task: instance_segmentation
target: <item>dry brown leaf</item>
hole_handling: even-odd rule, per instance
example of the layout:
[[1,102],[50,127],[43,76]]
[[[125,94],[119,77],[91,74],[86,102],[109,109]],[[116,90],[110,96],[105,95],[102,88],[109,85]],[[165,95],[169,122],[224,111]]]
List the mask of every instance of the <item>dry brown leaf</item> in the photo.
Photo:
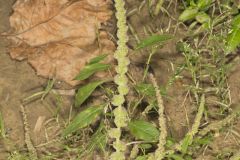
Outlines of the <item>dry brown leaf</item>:
[[79,83],[73,80],[79,72],[90,59],[100,54],[112,53],[115,48],[113,42],[109,40],[107,33],[99,30],[101,24],[110,19],[112,12],[110,9],[111,1],[109,0],[80,0],[70,3],[69,0],[18,0],[13,7],[14,12],[10,19],[10,23],[14,31],[9,38],[13,41],[14,45],[10,49],[10,54],[13,59],[22,60],[27,59],[30,64],[36,69],[37,74],[49,78],[56,78],[64,81],[72,85]]

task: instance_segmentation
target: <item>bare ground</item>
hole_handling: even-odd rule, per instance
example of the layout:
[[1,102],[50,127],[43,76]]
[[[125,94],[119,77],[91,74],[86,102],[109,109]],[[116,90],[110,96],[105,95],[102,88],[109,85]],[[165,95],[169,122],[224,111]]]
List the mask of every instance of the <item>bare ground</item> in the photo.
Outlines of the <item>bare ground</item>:
[[[25,62],[12,61],[7,53],[7,48],[8,42],[4,37],[0,37],[0,111],[3,116],[5,126],[10,142],[0,141],[0,160],[6,159],[7,155],[15,150],[25,151],[24,130],[22,115],[20,111],[20,107],[23,99],[39,91],[43,90],[47,83],[47,80],[35,75],[35,71]],[[169,88],[168,92],[169,98],[165,99],[166,114],[168,118],[168,127],[172,136],[177,139],[181,139],[188,130],[192,123],[194,118],[194,114],[197,108],[191,98],[186,92],[183,86],[189,80],[178,80]],[[34,131],[38,120],[44,119],[43,123],[45,123],[54,116],[54,112],[56,108],[57,101],[55,96],[50,95],[43,101],[37,100],[25,105],[26,111],[28,118],[32,140],[35,146],[51,141],[61,131],[61,127],[55,118],[50,123],[42,126],[40,131]],[[183,58],[176,50],[174,46],[175,41],[172,41],[158,52],[154,57],[151,65],[160,86],[164,86],[167,82],[173,73],[171,63],[176,66],[182,62]],[[148,27],[155,31],[160,28],[164,30],[169,29],[169,32],[174,32],[176,26],[172,25],[168,26],[167,16],[160,16],[153,19],[149,17],[147,7],[143,7],[140,16],[138,13],[128,16],[129,22],[141,40],[145,36],[144,31],[144,27]],[[212,160],[217,153],[224,152],[228,149],[232,151],[240,149],[240,137],[232,132],[228,129],[219,135],[215,135],[214,141],[201,157],[198,157],[199,160]],[[240,104],[240,64],[239,59],[234,61],[235,67],[228,77],[228,81],[233,104]],[[9,30],[8,18],[11,13],[11,6],[14,0],[0,0],[0,33]],[[68,97],[63,97],[61,113],[59,119],[62,121],[67,119],[70,108],[73,99]],[[146,62],[147,56],[144,52],[137,55],[132,50],[131,53],[132,64],[140,64]],[[128,12],[140,5],[141,1],[131,0],[127,0]],[[240,134],[240,121],[230,126]],[[184,30],[178,29],[176,33],[179,38],[184,37]],[[175,10],[176,6],[171,8],[174,15],[172,24],[174,24],[174,17],[178,18],[178,12]],[[132,35],[128,46],[134,46],[136,43]],[[48,146],[52,151],[59,152],[60,148]],[[39,153],[46,152],[46,148],[37,148]],[[61,84],[55,87],[61,87]]]
[[[0,112],[2,113],[7,134],[10,141],[6,142],[2,140],[0,142],[0,159],[5,160],[8,153],[19,150],[21,151],[25,151],[24,130],[22,115],[20,111],[20,105],[22,105],[22,100],[27,97],[33,94],[43,90],[47,83],[47,80],[37,76],[31,66],[24,62],[19,62],[11,60],[11,59],[7,53],[7,48],[8,42],[4,37],[0,37],[0,105]],[[60,127],[54,118],[48,124],[44,124],[51,118],[55,115],[57,101],[55,96],[49,96],[43,101],[37,100],[27,104],[25,104],[25,108],[28,118],[28,122],[30,126],[30,131],[32,140],[35,146],[52,140],[59,132]],[[0,0],[0,32],[4,32],[9,30],[9,23],[8,19],[12,11],[11,7],[14,1],[15,0]],[[71,104],[70,101],[71,98],[65,97],[67,98],[63,98],[61,105],[63,106],[67,106],[66,110],[63,109],[59,118],[61,122],[62,117],[67,118]],[[34,130],[35,127],[40,127],[40,130],[36,129]],[[45,129],[42,125],[46,125]],[[47,127],[48,125],[52,127],[50,128]],[[38,149],[41,151],[42,147]]]

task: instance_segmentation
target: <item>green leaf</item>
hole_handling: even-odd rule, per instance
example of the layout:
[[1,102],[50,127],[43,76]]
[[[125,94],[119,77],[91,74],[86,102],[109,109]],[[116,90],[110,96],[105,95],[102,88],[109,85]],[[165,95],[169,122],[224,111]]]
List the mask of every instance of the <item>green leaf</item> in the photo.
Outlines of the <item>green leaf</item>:
[[228,34],[227,41],[227,53],[234,51],[239,45],[240,43],[240,14],[236,16],[235,16],[232,22],[232,29],[231,33]]
[[140,83],[136,85],[135,88],[137,91],[138,92],[143,95],[150,96],[155,96],[155,89],[152,84],[142,83]]
[[211,4],[214,0],[198,0],[197,5],[198,9],[201,10],[205,10],[209,8]]
[[195,0],[190,0],[189,3],[190,6],[195,7],[196,5],[196,4]]
[[136,137],[137,139],[141,139],[147,141],[158,141],[159,133],[158,129],[152,124],[148,122],[141,120],[134,120],[128,123],[130,124],[128,126],[132,135]]
[[173,36],[171,35],[153,35],[143,40],[138,44],[137,45],[135,49],[137,50],[140,49],[147,47],[149,47],[155,45],[159,43],[162,43],[168,40],[173,38]]
[[99,106],[95,106],[89,107],[78,114],[73,120],[66,128],[63,132],[63,136],[65,137],[71,133],[72,133],[78,130],[79,129],[83,128],[87,126],[93,122],[103,111],[104,105],[97,105]]
[[108,56],[107,54],[103,54],[101,55],[100,55],[96,57],[91,59],[88,64],[89,65],[96,63],[98,63],[103,60]]
[[228,35],[227,40],[227,53],[234,51],[239,45],[240,43],[240,28],[236,29],[238,28],[234,28],[232,32]]
[[211,18],[210,19],[209,15],[204,12],[199,12],[196,17],[196,19],[200,24],[201,22],[201,24],[210,22]]
[[167,137],[166,147],[169,148],[170,148],[177,142],[171,137]]
[[197,146],[202,145],[206,145],[210,143],[213,139],[214,138],[210,135],[209,135],[205,137],[195,138],[194,137],[193,144],[193,145]]
[[240,14],[236,16],[235,16],[232,22],[233,29],[239,29],[240,27]]
[[[155,89],[152,84],[144,83],[140,83],[135,86],[136,91],[143,95],[148,96],[152,98],[155,97]],[[167,95],[165,90],[164,88],[160,88],[160,93],[163,95]]]
[[184,160],[193,160],[191,155],[185,155],[184,158]]
[[144,156],[139,156],[135,159],[138,160],[147,160],[148,159],[148,155],[142,155]]
[[191,146],[192,140],[192,136],[189,134],[187,134],[184,139],[181,146],[181,150],[184,154],[188,152],[187,151],[190,144]]
[[96,82],[92,82],[78,89],[77,94],[75,96],[75,106],[77,107],[81,105],[81,104],[85,102],[85,101],[92,93],[97,87],[105,82],[106,81],[94,81]]
[[172,159],[175,160],[185,160],[181,155],[173,154],[169,154],[171,155],[167,155],[167,157]]
[[110,66],[111,65],[99,63],[93,63],[95,64],[87,65],[85,66],[76,77],[75,80],[84,80],[88,78],[95,73],[99,71],[107,70]]
[[106,144],[107,140],[107,136],[101,132],[100,133],[94,134],[90,141],[90,142],[87,147],[87,151],[93,151],[98,148],[99,149],[103,150],[104,152],[105,147],[107,143]]
[[82,149],[81,152],[82,152],[81,156],[83,156],[91,153],[95,150],[98,149],[104,152],[106,147],[107,142],[107,138],[106,134],[104,134],[102,130],[103,130],[103,125],[105,124],[101,123],[100,126],[94,134],[93,134],[88,142],[87,146]]
[[195,18],[198,12],[198,8],[194,8],[190,7],[186,9],[181,13],[180,17],[179,15],[179,20],[183,22],[188,21],[186,20],[191,20]]
[[152,148],[152,145],[147,143],[143,144],[145,143],[141,144],[138,146],[142,149],[148,149]]

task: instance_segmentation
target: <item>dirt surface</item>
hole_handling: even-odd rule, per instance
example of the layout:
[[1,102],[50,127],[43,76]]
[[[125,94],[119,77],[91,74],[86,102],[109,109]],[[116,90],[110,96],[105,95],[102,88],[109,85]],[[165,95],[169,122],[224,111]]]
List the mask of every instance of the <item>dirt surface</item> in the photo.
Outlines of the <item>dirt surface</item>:
[[[177,66],[183,62],[183,55],[176,50],[176,42],[185,37],[187,30],[182,26],[176,26],[179,14],[178,5],[178,1],[171,1],[169,5],[164,7],[167,9],[168,13],[162,12],[158,17],[150,17],[147,5],[141,8],[141,11],[137,11],[133,14],[129,14],[128,18],[130,26],[134,29],[134,32],[129,31],[131,35],[129,44],[132,46],[136,45],[136,34],[141,39],[143,39],[152,33],[151,32],[155,33],[161,29],[164,33],[175,34],[174,39],[169,42],[154,55],[150,64],[160,86],[164,87],[173,75],[176,70],[172,71],[174,66],[175,70]],[[164,98],[165,102],[164,103],[166,111],[166,115],[168,120],[168,128],[171,136],[178,140],[182,139],[192,126],[196,112],[198,107],[193,99],[194,99],[193,95],[189,94],[186,89],[186,85],[191,83],[187,77],[176,81],[168,88],[167,93],[168,97]],[[202,160],[214,160],[221,152],[221,157],[218,158],[228,159],[232,152],[240,149],[238,133],[240,133],[239,129],[240,122],[238,121],[219,135],[217,132],[210,146],[206,147],[204,151],[197,151],[203,155],[200,155],[195,159]],[[231,62],[233,67],[227,76],[228,76],[229,93],[231,98],[232,108],[240,102],[240,71],[239,69],[240,65],[239,57],[237,57]],[[147,56],[146,49],[139,54],[133,51],[130,53],[132,62],[137,64],[147,61]],[[127,0],[128,13],[134,12],[144,1]],[[206,99],[207,108],[211,111],[213,111],[220,106],[212,102],[217,99],[208,95]],[[232,133],[232,130],[238,134],[238,135]],[[146,30],[150,31],[146,34]],[[172,16],[169,19],[169,14]]]
[[[8,42],[4,37],[0,37],[0,111],[3,116],[5,126],[10,142],[0,141],[0,160],[5,160],[8,154],[16,150],[25,151],[24,130],[22,115],[20,111],[20,107],[23,99],[39,91],[42,91],[47,84],[47,80],[37,76],[31,66],[24,62],[12,61],[7,52],[7,48]],[[148,11],[146,6],[142,8],[141,15],[137,13],[128,15],[129,23],[135,31],[140,39],[146,37],[145,31],[146,27],[155,32],[160,29],[170,32],[176,32],[176,38],[161,49],[154,56],[151,66],[160,86],[165,86],[173,73],[172,64],[175,68],[182,62],[183,58],[176,50],[175,45],[176,41],[184,37],[185,30],[180,28],[176,31],[175,20],[179,14],[176,9],[177,2],[170,7],[173,16],[171,24],[167,19],[165,14],[159,16],[154,19],[150,18]],[[168,90],[168,97],[163,98],[166,109],[166,113],[168,120],[168,128],[171,135],[177,140],[181,139],[189,129],[194,119],[197,108],[191,97],[186,91],[183,85],[189,82],[185,80],[177,80]],[[54,116],[58,104],[57,97],[53,95],[49,95],[44,101],[38,100],[25,104],[25,107],[30,127],[31,138],[35,146],[51,141],[58,135],[63,123],[58,123],[56,117],[37,131],[34,127],[39,126],[39,121],[45,123]],[[221,134],[216,134],[213,143],[203,153],[199,160],[212,160],[216,158],[213,156],[220,152],[227,152],[226,147],[232,151],[240,149],[239,140],[234,139],[237,135],[229,130],[227,130]],[[234,67],[228,76],[228,81],[233,104],[240,104],[240,68],[239,58],[234,61]],[[14,0],[0,0],[0,32],[4,32],[10,29],[8,20]],[[65,119],[67,119],[72,101],[71,97],[64,96],[62,99],[59,121],[61,122]],[[147,55],[144,51],[140,54],[136,55],[132,49],[129,54],[133,64],[139,65],[147,60]],[[132,11],[141,4],[142,0],[127,0],[128,13]],[[240,133],[240,121],[230,126],[234,131]],[[132,34],[130,38],[129,47],[134,46],[136,42]],[[60,148],[49,145],[50,151],[59,152]],[[38,147],[38,152],[46,152],[46,148]],[[209,104],[208,108],[212,107],[211,99],[205,103]]]
[[[0,104],[0,112],[2,113],[4,121],[6,132],[7,130],[7,137],[9,137],[10,142],[0,141],[0,160],[5,160],[8,153],[12,152],[16,150],[25,150],[24,133],[24,129],[23,124],[22,115],[20,111],[20,106],[23,99],[33,94],[43,90],[47,83],[47,80],[37,76],[31,66],[25,62],[18,62],[11,59],[7,52],[7,48],[8,42],[4,37],[0,37]],[[26,104],[25,107],[30,127],[31,136],[35,146],[47,142],[46,137],[44,133],[44,129],[40,127],[41,131],[33,131],[35,127],[38,120],[44,119],[44,124],[51,117],[55,114],[56,106],[56,97],[52,96],[48,97],[43,103],[39,100]],[[0,0],[0,32],[4,32],[9,30],[9,17],[12,11],[11,7],[15,0]],[[49,134],[48,140],[50,140],[56,135],[59,128],[57,126],[48,132]],[[64,116],[68,114],[70,107],[68,98],[62,100],[64,100],[63,106],[67,106]],[[57,125],[54,120],[50,123]]]
[[[176,67],[181,63],[183,58],[180,53],[176,51],[175,43],[180,39],[184,37],[185,31],[180,28],[176,29],[176,20],[179,14],[177,10],[175,10],[176,6],[173,4],[169,8],[171,13],[175,16],[169,21],[167,14],[162,14],[156,17],[152,18],[149,14],[148,8],[146,4],[139,12],[128,16],[129,23],[135,31],[135,33],[139,38],[140,40],[145,38],[150,35],[152,30],[153,34],[161,29],[165,32],[170,34],[176,32],[175,39],[169,42],[154,55],[150,64],[158,81],[160,87],[163,87],[167,85],[167,83],[173,74],[172,65]],[[186,118],[182,118],[188,115],[191,122],[194,118],[191,113],[196,109],[193,108],[196,108],[193,103],[191,103],[187,94],[184,89],[183,84],[186,83],[182,81],[177,81],[167,91],[170,98],[165,98],[166,112],[168,117],[169,129],[172,136],[178,139],[182,138],[188,129]],[[131,56],[131,61],[137,64],[146,62],[149,54],[145,50],[140,53],[134,54],[134,50]],[[127,0],[127,6],[129,12],[136,9],[143,1]],[[137,43],[133,35],[131,35],[129,44],[133,46]],[[172,25],[168,26],[171,20]],[[146,29],[150,31],[146,34]]]

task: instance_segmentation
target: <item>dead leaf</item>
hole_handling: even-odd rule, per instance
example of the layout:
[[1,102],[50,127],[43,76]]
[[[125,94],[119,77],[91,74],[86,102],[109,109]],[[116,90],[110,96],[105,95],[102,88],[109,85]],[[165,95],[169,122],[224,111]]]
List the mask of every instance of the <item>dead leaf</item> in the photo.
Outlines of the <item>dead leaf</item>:
[[[53,78],[53,77],[66,82],[72,85],[78,84],[79,82],[73,80],[79,72],[90,59],[100,54],[111,54],[116,48],[105,31],[99,31],[101,24],[110,19],[112,12],[110,9],[111,1],[109,0],[80,0],[70,3],[69,0],[18,0],[13,7],[14,12],[10,19],[10,24],[14,31],[8,37],[12,40],[13,44],[10,50],[10,54],[13,59],[22,60],[26,59],[35,69],[38,75],[48,78]],[[111,61],[110,57],[107,61]]]

